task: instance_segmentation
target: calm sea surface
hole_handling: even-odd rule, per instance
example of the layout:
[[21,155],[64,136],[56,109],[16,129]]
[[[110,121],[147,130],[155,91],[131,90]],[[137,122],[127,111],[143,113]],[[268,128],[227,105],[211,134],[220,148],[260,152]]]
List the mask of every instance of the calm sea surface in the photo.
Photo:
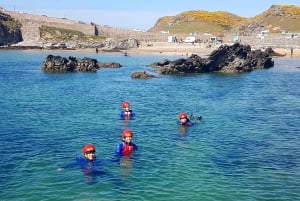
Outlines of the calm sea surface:
[[[10,201],[37,200],[166,200],[244,201],[269,200],[295,201],[300,199],[300,67],[300,59],[282,58],[275,59],[275,67],[267,70],[257,70],[250,73],[229,75],[211,74],[180,76],[157,75],[146,65],[166,59],[175,59],[180,56],[146,55],[134,55],[127,57],[120,54],[101,54],[65,52],[23,51],[0,51],[0,151],[1,155],[0,172],[0,200]],[[134,133],[134,142],[139,146],[139,153],[128,159],[123,159],[120,164],[106,163],[99,167],[105,173],[95,177],[92,186],[87,183],[88,178],[78,167],[57,172],[57,168],[75,161],[75,157],[81,154],[82,147],[87,143],[93,143],[97,148],[97,156],[100,160],[113,158],[115,146],[121,141],[121,133],[124,128],[131,128]],[[95,73],[48,74],[41,71],[42,62],[48,54],[67,56],[96,58],[99,62],[120,62],[124,67],[117,69],[102,69]],[[186,130],[181,130],[177,124],[177,115],[183,111],[204,116],[201,121]],[[129,100],[136,115],[135,119],[127,122],[118,119],[123,100]],[[132,80],[129,75],[137,71],[146,71],[158,76],[154,79],[142,80]]]

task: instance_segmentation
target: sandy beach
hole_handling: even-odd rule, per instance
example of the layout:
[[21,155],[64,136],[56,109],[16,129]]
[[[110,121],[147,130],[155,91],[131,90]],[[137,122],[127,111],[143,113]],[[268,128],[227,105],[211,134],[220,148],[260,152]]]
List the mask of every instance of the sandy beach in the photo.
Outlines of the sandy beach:
[[[192,54],[197,54],[201,56],[206,56],[212,53],[212,51],[213,51],[219,47],[219,45],[208,47],[204,44],[195,44],[195,45],[188,43],[179,43],[157,42],[153,42],[149,44],[145,43],[144,43],[138,48],[133,48],[119,52],[120,54],[124,54],[126,52],[129,56],[131,55],[142,54],[154,54],[173,55],[177,55],[188,56]],[[291,58],[291,49],[277,48],[272,49],[277,53],[278,53],[285,55],[283,54],[287,55],[283,57]],[[91,48],[82,48],[84,49],[66,50],[58,50],[61,51],[69,51],[86,52],[95,53],[95,49]],[[292,57],[295,58],[300,58],[300,49],[293,49],[293,53]],[[99,55],[101,53],[110,53],[112,52],[104,48],[102,50],[100,47],[99,51]],[[46,51],[48,50],[44,50],[42,51]],[[227,44],[230,45],[232,44]]]
[[[203,55],[209,55],[211,52],[219,47],[219,45],[209,47],[208,48],[206,44],[195,44],[195,45],[187,43],[170,43],[159,42],[155,43],[147,44],[142,44],[139,48],[135,48],[128,50],[127,51],[128,54],[143,54],[147,53],[156,54],[180,55],[189,55],[194,54]],[[276,48],[274,49],[273,49],[276,53],[285,54],[287,55],[284,57],[291,57],[291,51],[290,49]],[[300,49],[293,49],[293,54],[292,56],[295,57],[300,58]]]
[[[153,42],[151,43],[142,43],[140,47],[138,48],[134,48],[121,52],[123,53],[127,52],[128,55],[141,54],[155,54],[176,55],[180,55],[184,56],[193,54],[197,54],[201,56],[205,56],[211,54],[211,52],[218,48],[220,46],[218,45],[208,47],[207,44],[202,43],[198,44],[184,43],[179,43],[157,42]],[[283,54],[287,55],[284,57],[291,57],[291,51],[290,49],[278,48],[274,48],[276,49],[272,49],[277,53]],[[299,58],[300,58],[300,49],[293,49],[293,53],[292,57]],[[94,49],[90,49],[88,50],[82,50],[85,51],[95,51]],[[99,52],[102,52],[101,48]],[[105,51],[103,50],[103,52],[107,52]],[[227,44],[230,45],[232,44]]]

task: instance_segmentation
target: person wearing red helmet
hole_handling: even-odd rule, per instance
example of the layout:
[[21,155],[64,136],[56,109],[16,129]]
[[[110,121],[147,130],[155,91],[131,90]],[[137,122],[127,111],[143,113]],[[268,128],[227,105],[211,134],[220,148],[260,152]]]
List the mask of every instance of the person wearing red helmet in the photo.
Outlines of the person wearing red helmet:
[[181,113],[180,113],[178,117],[179,117],[179,125],[182,126],[192,126],[193,124],[188,117],[187,113],[183,112]]
[[88,144],[84,146],[82,150],[84,158],[88,161],[92,161],[96,159],[96,155],[95,154],[96,150],[94,146],[95,145],[89,144]]
[[124,101],[123,103],[122,101],[122,107],[123,109],[120,114],[120,118],[123,119],[132,119],[135,115],[135,114],[130,108],[130,103],[128,101]]
[[102,170],[103,165],[107,163],[114,163],[118,162],[116,160],[106,159],[100,159],[102,160],[96,159],[96,158],[95,152],[96,154],[96,149],[94,145],[92,144],[86,144],[82,149],[82,155],[76,158],[76,161],[72,163],[68,164],[57,169],[58,171],[62,171],[63,169],[70,168],[80,167],[84,175],[87,184],[92,184],[97,183],[97,178],[99,177],[103,178],[104,177],[109,177],[109,179],[114,179],[113,183],[114,182],[119,185],[118,180],[116,179],[108,172]]
[[89,164],[93,164],[93,165],[99,161],[96,161],[96,154],[95,156],[96,151],[95,146],[92,144],[88,144],[83,147],[82,152],[82,153],[84,155],[77,157],[75,162],[64,166],[60,168],[58,168],[58,171],[60,171],[66,168],[71,168],[77,166],[81,166],[79,167],[83,168]]
[[137,145],[132,142],[133,132],[131,130],[127,129],[124,129],[122,133],[122,142],[118,144],[116,149],[115,151],[116,155],[121,156],[127,156],[129,155],[136,150],[137,150]]

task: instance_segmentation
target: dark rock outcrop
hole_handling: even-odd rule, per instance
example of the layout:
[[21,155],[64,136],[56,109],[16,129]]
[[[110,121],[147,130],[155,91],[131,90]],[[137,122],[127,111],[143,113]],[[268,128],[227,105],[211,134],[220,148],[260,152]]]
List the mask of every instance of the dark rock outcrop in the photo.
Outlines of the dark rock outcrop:
[[20,42],[22,41],[21,24],[17,21],[16,21],[10,16],[6,14],[0,12],[0,46],[10,45],[16,43]]
[[189,57],[185,59],[178,59],[174,61],[170,61],[166,60],[162,62],[157,62],[149,65],[155,67],[159,67],[157,72],[161,74],[173,74],[196,73],[221,72],[228,73],[234,73],[249,72],[255,69],[260,69],[269,68],[274,66],[274,62],[268,52],[259,50],[251,51],[251,47],[248,45],[243,45],[236,43],[230,46],[226,45],[219,46],[219,49],[215,50],[206,58],[202,58],[199,56],[194,54]]
[[102,62],[104,63],[98,62],[97,65],[101,68],[120,68],[121,66],[121,64],[120,63],[112,62]]
[[148,72],[142,71],[144,72],[134,72],[131,76],[132,79],[146,79],[155,77],[156,76],[146,73]]
[[278,53],[276,52],[271,48],[266,48],[265,51],[269,56],[274,57],[282,57],[286,56],[286,52],[285,54]]
[[71,56],[67,58],[59,56],[48,55],[44,61],[41,69],[46,72],[72,72],[76,71],[91,72],[96,72],[99,67],[97,64],[97,60],[96,59],[88,58],[78,59],[74,57],[71,57]]

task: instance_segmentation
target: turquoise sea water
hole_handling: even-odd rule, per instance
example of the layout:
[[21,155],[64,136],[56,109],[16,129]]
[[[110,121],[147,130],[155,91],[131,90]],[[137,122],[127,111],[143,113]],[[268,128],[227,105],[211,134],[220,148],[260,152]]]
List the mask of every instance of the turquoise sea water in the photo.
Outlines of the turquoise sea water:
[[[250,73],[229,75],[217,74],[208,74],[180,76],[157,75],[146,65],[158,61],[177,58],[180,56],[150,55],[133,55],[127,58],[120,54],[94,54],[69,52],[19,51],[0,51],[0,151],[1,155],[0,172],[0,200],[179,200],[231,201],[236,200],[275,200],[294,201],[300,199],[300,68],[300,59],[282,58],[275,59],[275,67],[267,70],[257,70]],[[106,163],[102,168],[105,174],[97,177],[94,184],[88,185],[85,177],[78,167],[58,172],[57,167],[73,162],[85,143],[93,143],[97,148],[97,158],[108,159],[113,157],[115,147],[121,140],[120,134],[125,127],[134,131],[134,141],[139,147],[139,154],[129,159],[124,159],[120,165]],[[94,58],[101,62],[119,62],[124,66],[119,69],[102,69],[95,73],[46,74],[40,70],[43,61],[48,54],[81,57],[87,56]],[[183,111],[204,117],[198,124],[183,131],[177,125],[177,115]],[[134,120],[125,122],[118,119],[122,100],[129,100],[136,115]],[[131,73],[144,70],[157,76],[157,78],[145,80],[134,80],[130,78]]]

